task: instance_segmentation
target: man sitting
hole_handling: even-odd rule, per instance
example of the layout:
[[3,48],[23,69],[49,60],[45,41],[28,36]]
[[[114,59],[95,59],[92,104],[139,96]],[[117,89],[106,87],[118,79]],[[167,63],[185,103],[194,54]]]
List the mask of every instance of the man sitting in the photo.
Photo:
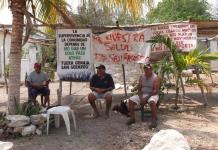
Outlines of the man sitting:
[[98,109],[97,108],[95,102],[96,99],[104,98],[106,101],[106,118],[109,118],[109,111],[111,106],[112,100],[112,90],[115,88],[113,79],[111,75],[106,73],[105,70],[106,70],[104,65],[99,65],[100,66],[96,67],[97,69],[97,74],[93,75],[90,82],[90,88],[92,91],[88,96],[88,98],[89,102],[93,109],[95,114],[94,113],[94,118],[98,117],[99,115]]
[[36,99],[37,95],[42,94],[44,97],[45,98],[44,101],[42,99],[42,106],[46,107],[46,104],[47,102],[49,107],[50,103],[49,97],[50,91],[48,87],[49,81],[49,79],[46,73],[42,72],[41,71],[41,64],[39,63],[35,63],[34,66],[35,71],[31,72],[27,79],[26,79],[29,92],[30,99],[36,106]]
[[127,125],[131,125],[131,124],[135,123],[135,119],[134,106],[137,104],[143,106],[147,103],[148,103],[151,109],[152,115],[152,122],[149,128],[155,128],[157,125],[157,108],[156,104],[159,98],[159,94],[160,78],[152,71],[152,67],[149,63],[144,66],[144,75],[140,76],[139,82],[138,85],[138,95],[133,95],[135,96],[130,97],[128,105],[129,106],[130,118],[127,123]]

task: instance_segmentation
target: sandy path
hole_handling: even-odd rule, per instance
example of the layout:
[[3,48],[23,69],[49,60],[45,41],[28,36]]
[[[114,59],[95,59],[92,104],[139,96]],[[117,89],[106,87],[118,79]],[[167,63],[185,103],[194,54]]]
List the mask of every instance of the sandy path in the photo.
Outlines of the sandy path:
[[[52,128],[49,135],[37,136],[14,139],[7,139],[15,143],[15,150],[55,150],[60,150],[58,149],[67,150],[112,150],[116,149],[137,150],[143,148],[145,144],[149,142],[152,135],[162,129],[167,129],[172,128],[181,132],[187,139],[193,149],[201,150],[218,149],[218,88],[214,88],[213,93],[208,98],[210,105],[206,108],[201,106],[202,99],[198,88],[187,88],[188,96],[195,100],[186,100],[185,104],[186,111],[182,113],[177,113],[169,108],[172,106],[172,97],[174,97],[173,92],[167,95],[161,105],[159,112],[159,124],[157,129],[149,131],[148,126],[150,118],[150,114],[147,114],[147,121],[143,123],[139,121],[140,119],[139,112],[137,113],[137,123],[128,128],[125,124],[127,118],[118,113],[111,112],[111,116],[108,120],[104,120],[103,109],[100,118],[94,120],[90,118],[90,114],[92,111],[87,101],[86,95],[90,92],[86,83],[73,83],[73,96],[67,96],[69,93],[69,83],[63,83],[63,103],[71,105],[75,109],[76,113],[78,127],[77,131],[72,130],[72,136],[67,136],[63,123],[60,129]],[[0,90],[1,93],[0,98],[0,110],[6,110],[7,95],[5,93],[3,87]],[[57,101],[56,91],[58,87],[58,83],[53,83],[50,85],[51,91],[51,99],[53,103]],[[113,103],[119,103],[120,99],[123,95],[123,89],[113,91],[115,95]],[[22,101],[26,101],[26,87],[21,87],[21,97]],[[73,129],[73,124],[70,128]]]

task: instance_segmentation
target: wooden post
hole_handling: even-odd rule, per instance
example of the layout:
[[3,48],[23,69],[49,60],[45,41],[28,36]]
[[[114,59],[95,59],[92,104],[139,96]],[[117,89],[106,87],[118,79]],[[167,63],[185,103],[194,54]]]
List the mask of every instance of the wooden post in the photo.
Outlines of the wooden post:
[[209,74],[210,76],[212,86],[215,86],[214,80],[213,79],[211,71]]
[[69,95],[73,94],[71,93],[72,89],[72,81],[70,81],[70,90]]
[[[122,64],[123,78],[124,86],[125,96],[127,96],[127,90],[126,86],[125,73],[125,69],[124,64]],[[119,29],[119,22],[117,20],[116,23],[117,29]]]
[[60,80],[59,83],[59,89],[57,90],[58,98],[58,105],[61,105],[61,101],[62,93],[62,80]]
[[180,80],[183,94],[182,93],[182,97],[180,93],[180,98],[182,102],[182,111],[184,108],[184,100],[185,94],[185,90],[182,78],[181,74],[180,76]]
[[122,64],[123,78],[124,86],[125,96],[127,96],[127,91],[125,77],[125,69],[124,64]]
[[[203,97],[204,101],[204,105],[207,106],[208,104],[207,96],[206,95],[204,91],[203,86],[199,84],[200,85],[198,85],[201,91],[201,93]],[[200,76],[200,72],[198,67],[195,67],[197,80],[201,81],[199,80],[201,80]]]

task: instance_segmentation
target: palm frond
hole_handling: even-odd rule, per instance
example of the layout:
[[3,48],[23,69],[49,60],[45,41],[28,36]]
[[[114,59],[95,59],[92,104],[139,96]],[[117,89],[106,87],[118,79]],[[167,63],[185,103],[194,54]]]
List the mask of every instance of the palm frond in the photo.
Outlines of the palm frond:
[[173,43],[173,41],[167,36],[161,35],[157,35],[151,38],[151,39],[146,42],[151,43],[152,43],[152,46],[155,46],[155,44],[159,43],[163,44],[171,51],[176,67],[179,72],[181,72],[185,67],[186,69],[186,64],[184,60],[184,57],[178,50],[175,43]]
[[205,54],[204,54],[199,57],[199,59],[206,61],[217,60],[218,60],[218,52],[213,52]]

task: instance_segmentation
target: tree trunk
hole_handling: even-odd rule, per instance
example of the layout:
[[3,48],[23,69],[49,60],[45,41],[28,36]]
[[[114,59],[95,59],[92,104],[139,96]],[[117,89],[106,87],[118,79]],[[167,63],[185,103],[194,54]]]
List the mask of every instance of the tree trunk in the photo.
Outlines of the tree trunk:
[[178,105],[179,91],[179,85],[180,73],[177,73],[176,78],[176,89],[175,102],[175,109],[178,109]]
[[7,28],[6,30],[4,30],[3,44],[3,58],[4,72],[4,78],[5,82],[6,92],[8,95],[8,88],[7,77],[8,73],[6,69],[6,65],[5,54],[5,45],[6,37],[8,32]]
[[[204,89],[202,85],[198,84],[199,87],[201,91],[201,93],[203,97],[204,101],[204,105],[207,106],[208,104],[207,96],[206,95],[204,91]],[[199,68],[195,67],[196,74],[197,80],[201,81]]]
[[15,107],[16,109],[15,101],[18,105],[20,102],[20,84],[21,56],[23,30],[24,20],[24,16],[23,11],[26,7],[26,5],[25,0],[11,0],[11,8],[13,20],[12,23],[12,30],[11,43],[9,65],[9,87],[8,104],[8,108],[9,114],[14,114],[15,112]]

